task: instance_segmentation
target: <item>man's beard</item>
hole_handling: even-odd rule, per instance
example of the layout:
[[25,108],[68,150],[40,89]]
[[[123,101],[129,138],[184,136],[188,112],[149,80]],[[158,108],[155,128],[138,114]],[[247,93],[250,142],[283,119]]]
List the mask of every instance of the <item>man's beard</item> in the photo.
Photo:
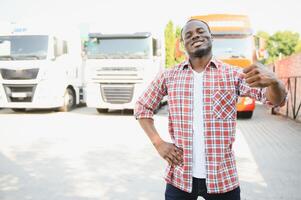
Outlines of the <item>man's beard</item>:
[[208,53],[209,55],[212,49],[212,45],[210,45],[206,48],[197,49],[195,52],[193,52],[191,56],[197,58],[201,58],[208,55]]

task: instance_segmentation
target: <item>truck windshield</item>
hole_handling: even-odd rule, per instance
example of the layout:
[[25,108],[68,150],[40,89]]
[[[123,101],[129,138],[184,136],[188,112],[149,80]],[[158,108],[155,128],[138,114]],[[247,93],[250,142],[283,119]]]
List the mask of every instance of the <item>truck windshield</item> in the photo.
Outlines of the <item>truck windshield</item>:
[[213,55],[220,59],[228,59],[235,58],[250,59],[252,58],[253,48],[253,38],[249,36],[247,37],[237,37],[215,36],[213,39],[213,50]]
[[87,50],[87,54],[88,58],[93,59],[141,59],[150,58],[152,50],[150,38],[146,38],[91,38],[88,43]]
[[48,46],[48,36],[42,35],[20,35],[16,36],[0,36],[0,60],[29,60],[46,59]]

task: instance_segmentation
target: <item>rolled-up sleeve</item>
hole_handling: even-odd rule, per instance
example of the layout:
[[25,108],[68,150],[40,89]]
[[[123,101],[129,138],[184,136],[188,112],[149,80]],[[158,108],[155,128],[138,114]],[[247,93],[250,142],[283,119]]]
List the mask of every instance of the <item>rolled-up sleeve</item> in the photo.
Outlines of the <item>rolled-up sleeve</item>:
[[161,71],[151,83],[139,98],[135,105],[134,114],[134,115],[136,119],[145,118],[153,118],[154,111],[158,106],[162,100],[163,98],[167,93],[165,77],[165,72],[167,71]]

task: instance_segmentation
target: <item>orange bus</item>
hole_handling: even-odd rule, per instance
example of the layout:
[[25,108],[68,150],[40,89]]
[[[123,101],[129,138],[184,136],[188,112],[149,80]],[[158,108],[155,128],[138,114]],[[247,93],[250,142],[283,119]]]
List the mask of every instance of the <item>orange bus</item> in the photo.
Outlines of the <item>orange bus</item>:
[[[245,67],[250,66],[256,57],[255,49],[255,42],[250,23],[248,16],[242,15],[216,14],[209,14],[211,15],[192,16],[191,19],[198,19],[207,22],[211,30],[213,38],[213,55],[218,58],[229,64],[240,67]],[[238,117],[247,118],[251,118],[253,114],[255,107],[255,101],[248,97],[239,98],[237,105]]]

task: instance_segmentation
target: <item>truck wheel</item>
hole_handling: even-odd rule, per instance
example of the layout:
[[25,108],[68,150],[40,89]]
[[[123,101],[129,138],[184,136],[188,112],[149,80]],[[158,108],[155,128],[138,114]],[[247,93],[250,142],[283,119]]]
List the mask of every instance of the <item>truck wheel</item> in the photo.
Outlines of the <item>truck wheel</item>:
[[254,111],[245,111],[243,112],[238,112],[237,117],[240,118],[244,119],[248,119],[252,118],[253,112]]
[[71,88],[67,88],[64,95],[64,104],[63,106],[59,108],[59,112],[66,112],[70,111],[75,107],[76,103],[76,99],[74,91]]
[[107,113],[108,111],[108,109],[100,108],[95,109],[97,110],[97,112],[101,114],[102,113]]
[[10,108],[15,112],[20,112],[18,113],[22,112],[26,112],[26,109],[24,108]]

